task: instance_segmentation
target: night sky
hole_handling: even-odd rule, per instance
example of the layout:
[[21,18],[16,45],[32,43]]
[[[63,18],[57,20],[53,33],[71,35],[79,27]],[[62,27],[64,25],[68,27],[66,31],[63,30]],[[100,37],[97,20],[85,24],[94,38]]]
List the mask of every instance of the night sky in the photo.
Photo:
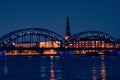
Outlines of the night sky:
[[111,35],[116,38],[120,38],[120,0],[0,0],[0,37],[12,31],[24,28],[36,28],[34,27],[40,28],[44,28],[58,33],[64,36],[65,31],[66,19],[66,10],[68,6],[69,8],[70,23],[71,29],[71,33],[74,34],[79,32],[88,31],[100,31],[105,32]]

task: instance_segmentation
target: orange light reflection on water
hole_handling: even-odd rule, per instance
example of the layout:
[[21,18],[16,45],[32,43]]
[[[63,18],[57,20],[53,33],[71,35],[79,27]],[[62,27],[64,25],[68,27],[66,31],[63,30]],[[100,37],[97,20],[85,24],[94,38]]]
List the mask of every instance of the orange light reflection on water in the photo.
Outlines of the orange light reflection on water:
[[94,65],[92,68],[93,80],[97,80],[96,71],[97,73],[96,68]]
[[98,72],[99,72],[101,73],[100,74],[101,80],[106,80],[106,70],[105,63],[105,59],[104,55],[101,55],[101,64],[100,62],[101,67],[100,71],[97,71],[100,69],[97,69],[97,68],[96,64],[93,64],[92,71],[93,76],[92,79],[94,80],[98,80],[99,78],[98,74],[97,76]]
[[50,80],[56,80],[55,77],[54,65],[53,58],[54,60],[54,56],[50,56],[51,61],[50,62]]
[[106,80],[106,69],[104,61],[105,59],[104,60],[104,55],[102,55],[101,58],[101,76],[102,80]]

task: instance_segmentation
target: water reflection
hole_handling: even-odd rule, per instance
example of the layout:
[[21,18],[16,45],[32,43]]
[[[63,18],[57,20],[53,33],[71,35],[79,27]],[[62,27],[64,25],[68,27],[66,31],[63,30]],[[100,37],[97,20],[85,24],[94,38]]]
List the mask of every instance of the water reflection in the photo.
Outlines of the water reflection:
[[[72,57],[64,56],[36,56],[34,57],[30,57],[32,58],[26,57],[8,57],[6,61],[5,61],[2,59],[0,63],[0,80],[112,80],[120,80],[118,72],[119,74],[120,72],[120,68],[119,70],[120,65],[118,65],[120,61],[120,59],[119,57],[114,59],[109,56],[97,56],[93,57],[89,56],[70,56]],[[117,79],[114,78],[118,77],[117,78]],[[112,61],[114,62],[111,62]]]
[[101,76],[102,80],[106,80],[106,71],[105,62],[105,58],[102,54],[101,59]]
[[[101,78],[101,80],[106,80],[106,73],[105,60],[105,56],[103,55],[101,56],[100,57],[100,63],[99,63],[95,63],[98,61],[94,62],[93,61],[92,71],[93,77],[92,78],[93,80],[97,80]],[[100,77],[98,74],[100,70],[100,75]],[[101,68],[100,66],[100,69],[99,68],[98,64],[99,65],[100,64]],[[97,59],[96,59],[94,60],[99,60]]]
[[45,60],[43,60],[47,57],[43,56],[40,58],[43,58],[40,63],[40,77],[43,79],[45,79],[47,75],[46,76],[47,69],[46,71],[47,67],[45,63]]
[[97,73],[96,68],[94,65],[92,68],[93,80],[97,80],[97,79],[96,73],[97,75],[96,71]]
[[50,56],[50,60],[51,58],[50,63],[50,80],[56,80],[55,77],[54,65],[53,60],[54,56]]
[[4,65],[4,75],[7,75],[8,73],[8,69],[7,62],[5,62]]

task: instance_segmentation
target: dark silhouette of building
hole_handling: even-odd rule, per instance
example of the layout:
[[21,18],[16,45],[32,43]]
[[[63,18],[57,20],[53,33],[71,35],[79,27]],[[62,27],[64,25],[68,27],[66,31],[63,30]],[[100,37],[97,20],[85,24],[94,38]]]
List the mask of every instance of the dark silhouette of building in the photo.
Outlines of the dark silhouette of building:
[[67,11],[66,23],[66,29],[65,36],[65,40],[69,40],[71,36],[70,25],[69,20],[69,16]]

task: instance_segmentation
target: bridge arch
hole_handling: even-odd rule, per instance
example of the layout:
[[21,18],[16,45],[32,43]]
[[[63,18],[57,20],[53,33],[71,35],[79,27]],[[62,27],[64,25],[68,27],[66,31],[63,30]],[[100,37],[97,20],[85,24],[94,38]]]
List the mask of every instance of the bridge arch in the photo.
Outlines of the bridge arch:
[[43,37],[50,40],[57,41],[61,42],[62,44],[64,42],[64,38],[60,35],[50,30],[45,29],[41,28],[28,28],[26,29],[22,29],[11,32],[7,34],[0,38],[0,42],[4,44],[5,45],[11,45],[12,43],[13,42],[19,38],[23,37],[22,38],[24,42],[24,36],[26,36],[30,35],[32,38],[33,39],[34,39],[33,36],[34,35]]
[[92,39],[99,40],[103,40],[107,42],[115,43],[116,42],[115,38],[114,38],[110,35],[106,33],[98,31],[88,31],[84,32],[80,32],[75,34],[71,36],[72,40],[83,40],[81,39],[85,40],[83,39],[90,39],[88,40]]
[[98,31],[85,31],[87,32],[83,32],[77,33],[71,36],[71,43],[70,47],[76,48],[80,48],[83,50],[75,50],[74,53],[77,54],[87,54],[91,53],[104,54],[106,52],[112,52],[112,48],[115,48],[116,42],[116,40],[110,35],[106,33]]

